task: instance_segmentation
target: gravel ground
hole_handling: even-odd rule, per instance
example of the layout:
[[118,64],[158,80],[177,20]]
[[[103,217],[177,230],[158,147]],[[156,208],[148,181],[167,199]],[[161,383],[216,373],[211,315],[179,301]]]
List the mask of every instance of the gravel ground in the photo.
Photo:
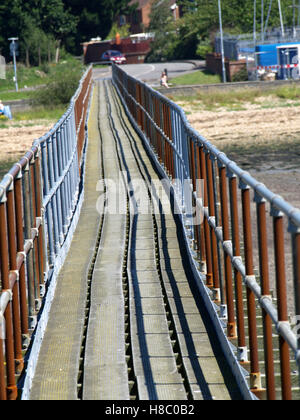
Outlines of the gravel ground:
[[22,156],[30,149],[33,142],[47,132],[53,126],[53,122],[40,122],[40,121],[33,123],[29,126],[21,123],[14,123],[13,120],[7,128],[0,128],[0,161],[17,160]]

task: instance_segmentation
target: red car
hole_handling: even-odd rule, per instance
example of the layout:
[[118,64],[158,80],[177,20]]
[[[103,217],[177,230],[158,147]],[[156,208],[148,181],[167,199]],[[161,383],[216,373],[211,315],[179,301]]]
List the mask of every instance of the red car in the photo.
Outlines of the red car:
[[101,59],[103,61],[108,61],[113,62],[117,64],[126,64],[126,58],[122,52],[115,50],[108,50],[102,54]]

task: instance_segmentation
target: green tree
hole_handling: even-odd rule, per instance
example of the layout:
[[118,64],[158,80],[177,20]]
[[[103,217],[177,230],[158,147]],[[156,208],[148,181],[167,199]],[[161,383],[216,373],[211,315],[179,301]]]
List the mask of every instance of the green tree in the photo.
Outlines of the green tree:
[[65,46],[73,53],[82,54],[81,43],[99,35],[104,39],[109,32],[116,16],[121,13],[129,13],[130,9],[128,6],[129,0],[25,0],[1,0],[0,5],[0,25],[1,29],[0,38],[0,49],[2,54],[9,60],[9,43],[7,38],[14,36],[19,37],[20,43],[20,58],[25,61],[34,63],[39,61],[37,54],[35,45],[38,38],[42,41],[39,46],[41,60],[43,60],[45,55],[45,49],[48,50],[48,56],[53,43],[56,43],[57,58],[60,46]]
[[[212,43],[215,33],[219,31],[218,0],[177,0],[177,5],[179,5],[183,13],[183,17],[176,23],[172,22],[166,17],[171,15],[168,6],[169,1],[156,0],[150,16],[151,20],[150,26],[157,36],[152,46],[152,53],[150,58],[191,58],[197,56],[205,56],[205,53],[212,48]],[[224,31],[235,34],[250,33],[253,31],[254,10],[254,0],[222,0],[222,20]],[[281,0],[284,22],[285,25],[292,26],[292,0]],[[277,1],[273,0],[268,27],[280,27],[280,21]],[[256,26],[258,33],[261,29],[261,1],[257,0]],[[264,0],[264,19],[266,19],[270,2],[270,0]],[[165,17],[160,20],[160,14]],[[165,19],[165,23],[160,21]]]
[[154,40],[151,44],[151,52],[147,58],[148,61],[164,61],[170,58],[174,57],[174,51],[178,43],[178,39],[177,29],[173,18],[170,12],[169,4],[169,0],[155,0],[152,6],[150,17],[150,24],[148,30],[156,35],[155,36]]
[[[208,34],[211,30],[215,30],[219,27],[218,4],[218,0],[178,0],[178,2],[184,12],[184,19],[192,32],[199,30],[204,31]],[[222,19],[224,28],[236,32],[252,32],[253,28],[254,6],[254,0],[221,0],[222,12]],[[282,8],[286,25],[292,25],[292,10],[290,6],[292,5],[292,0],[281,0]],[[279,26],[280,22],[277,1],[273,0],[269,22],[270,26]],[[257,11],[256,16],[258,29],[260,27],[261,17],[261,1],[257,0]],[[264,0],[264,17],[266,17],[269,8],[270,0]]]
[[110,31],[115,18],[117,16],[121,13],[129,12],[128,4],[130,0],[88,0],[90,1],[82,0],[64,0],[64,3],[70,10],[73,15],[79,17],[79,20],[76,33],[74,37],[74,43],[77,53],[81,54],[82,51],[80,43],[88,41],[92,38],[99,36],[103,39],[106,38]]
[[23,19],[24,27],[22,31],[22,36],[20,40],[20,50],[22,54],[21,56],[24,60],[27,67],[29,67],[31,64],[36,65],[40,65],[46,61],[51,62],[51,58],[54,57],[55,40],[53,35],[47,34],[38,26],[32,16],[27,15],[29,14],[24,14]]
[[129,36],[130,33],[129,30],[130,25],[129,24],[123,25],[120,27],[116,24],[118,23],[114,23],[112,26],[110,31],[106,38],[107,39],[113,39],[115,38],[117,33],[119,34],[121,38]]
[[65,6],[62,0],[46,0],[40,12],[43,18],[41,24],[42,28],[47,34],[51,34],[54,38],[56,43],[56,54],[55,61],[58,63],[60,46],[67,36],[68,35],[75,33],[79,19],[79,17],[76,17],[70,13],[70,11],[65,9]]
[[1,0],[0,9],[0,29],[1,27],[0,36],[0,43],[1,53],[8,57],[9,57],[9,46],[8,37],[19,37],[21,28],[23,27],[22,22],[23,22],[21,5],[19,0],[11,0],[13,1],[5,0]]
[[49,46],[55,39],[58,43],[64,38],[65,34],[75,31],[77,19],[65,10],[63,0],[28,0],[25,2],[21,0],[2,0],[0,7],[0,24],[1,30],[0,47],[5,55],[9,58],[9,45],[7,38],[14,36],[18,37],[22,49],[20,50],[21,56],[28,63],[35,53],[37,58],[32,60],[36,62],[40,63],[45,50],[49,51]]

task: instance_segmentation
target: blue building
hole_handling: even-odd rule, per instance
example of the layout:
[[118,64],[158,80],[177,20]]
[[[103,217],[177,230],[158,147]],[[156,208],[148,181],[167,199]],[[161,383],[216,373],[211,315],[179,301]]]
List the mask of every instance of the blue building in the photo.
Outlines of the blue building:
[[279,79],[288,79],[292,78],[297,79],[299,78],[299,68],[298,59],[300,51],[300,43],[276,43],[272,44],[267,44],[257,45],[255,49],[257,58],[257,65],[258,69],[270,70],[277,73]]
[[[225,58],[231,60],[246,60],[249,80],[255,80],[265,72],[275,72],[278,79],[300,79],[298,59],[300,55],[300,27],[295,28],[285,28],[284,35],[280,28],[275,28],[264,33],[264,36],[258,33],[254,34],[244,34],[236,35],[224,34],[223,40],[224,54]],[[216,53],[221,53],[221,40],[218,34],[215,39],[215,49]]]

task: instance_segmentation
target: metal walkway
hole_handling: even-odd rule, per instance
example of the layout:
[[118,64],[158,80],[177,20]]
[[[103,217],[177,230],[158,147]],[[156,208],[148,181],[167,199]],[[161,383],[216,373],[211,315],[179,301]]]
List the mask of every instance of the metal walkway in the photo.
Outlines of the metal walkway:
[[88,128],[89,132],[85,172],[85,197],[78,225],[67,258],[58,278],[56,290],[30,393],[30,400],[56,399],[111,400],[141,399],[145,400],[228,399],[241,397],[212,331],[207,329],[208,315],[201,310],[201,302],[192,279],[192,275],[184,265],[184,257],[177,225],[168,205],[168,197],[162,191],[153,191],[153,185],[159,185],[159,179],[139,138],[131,126],[110,81],[97,82],[92,99]]

